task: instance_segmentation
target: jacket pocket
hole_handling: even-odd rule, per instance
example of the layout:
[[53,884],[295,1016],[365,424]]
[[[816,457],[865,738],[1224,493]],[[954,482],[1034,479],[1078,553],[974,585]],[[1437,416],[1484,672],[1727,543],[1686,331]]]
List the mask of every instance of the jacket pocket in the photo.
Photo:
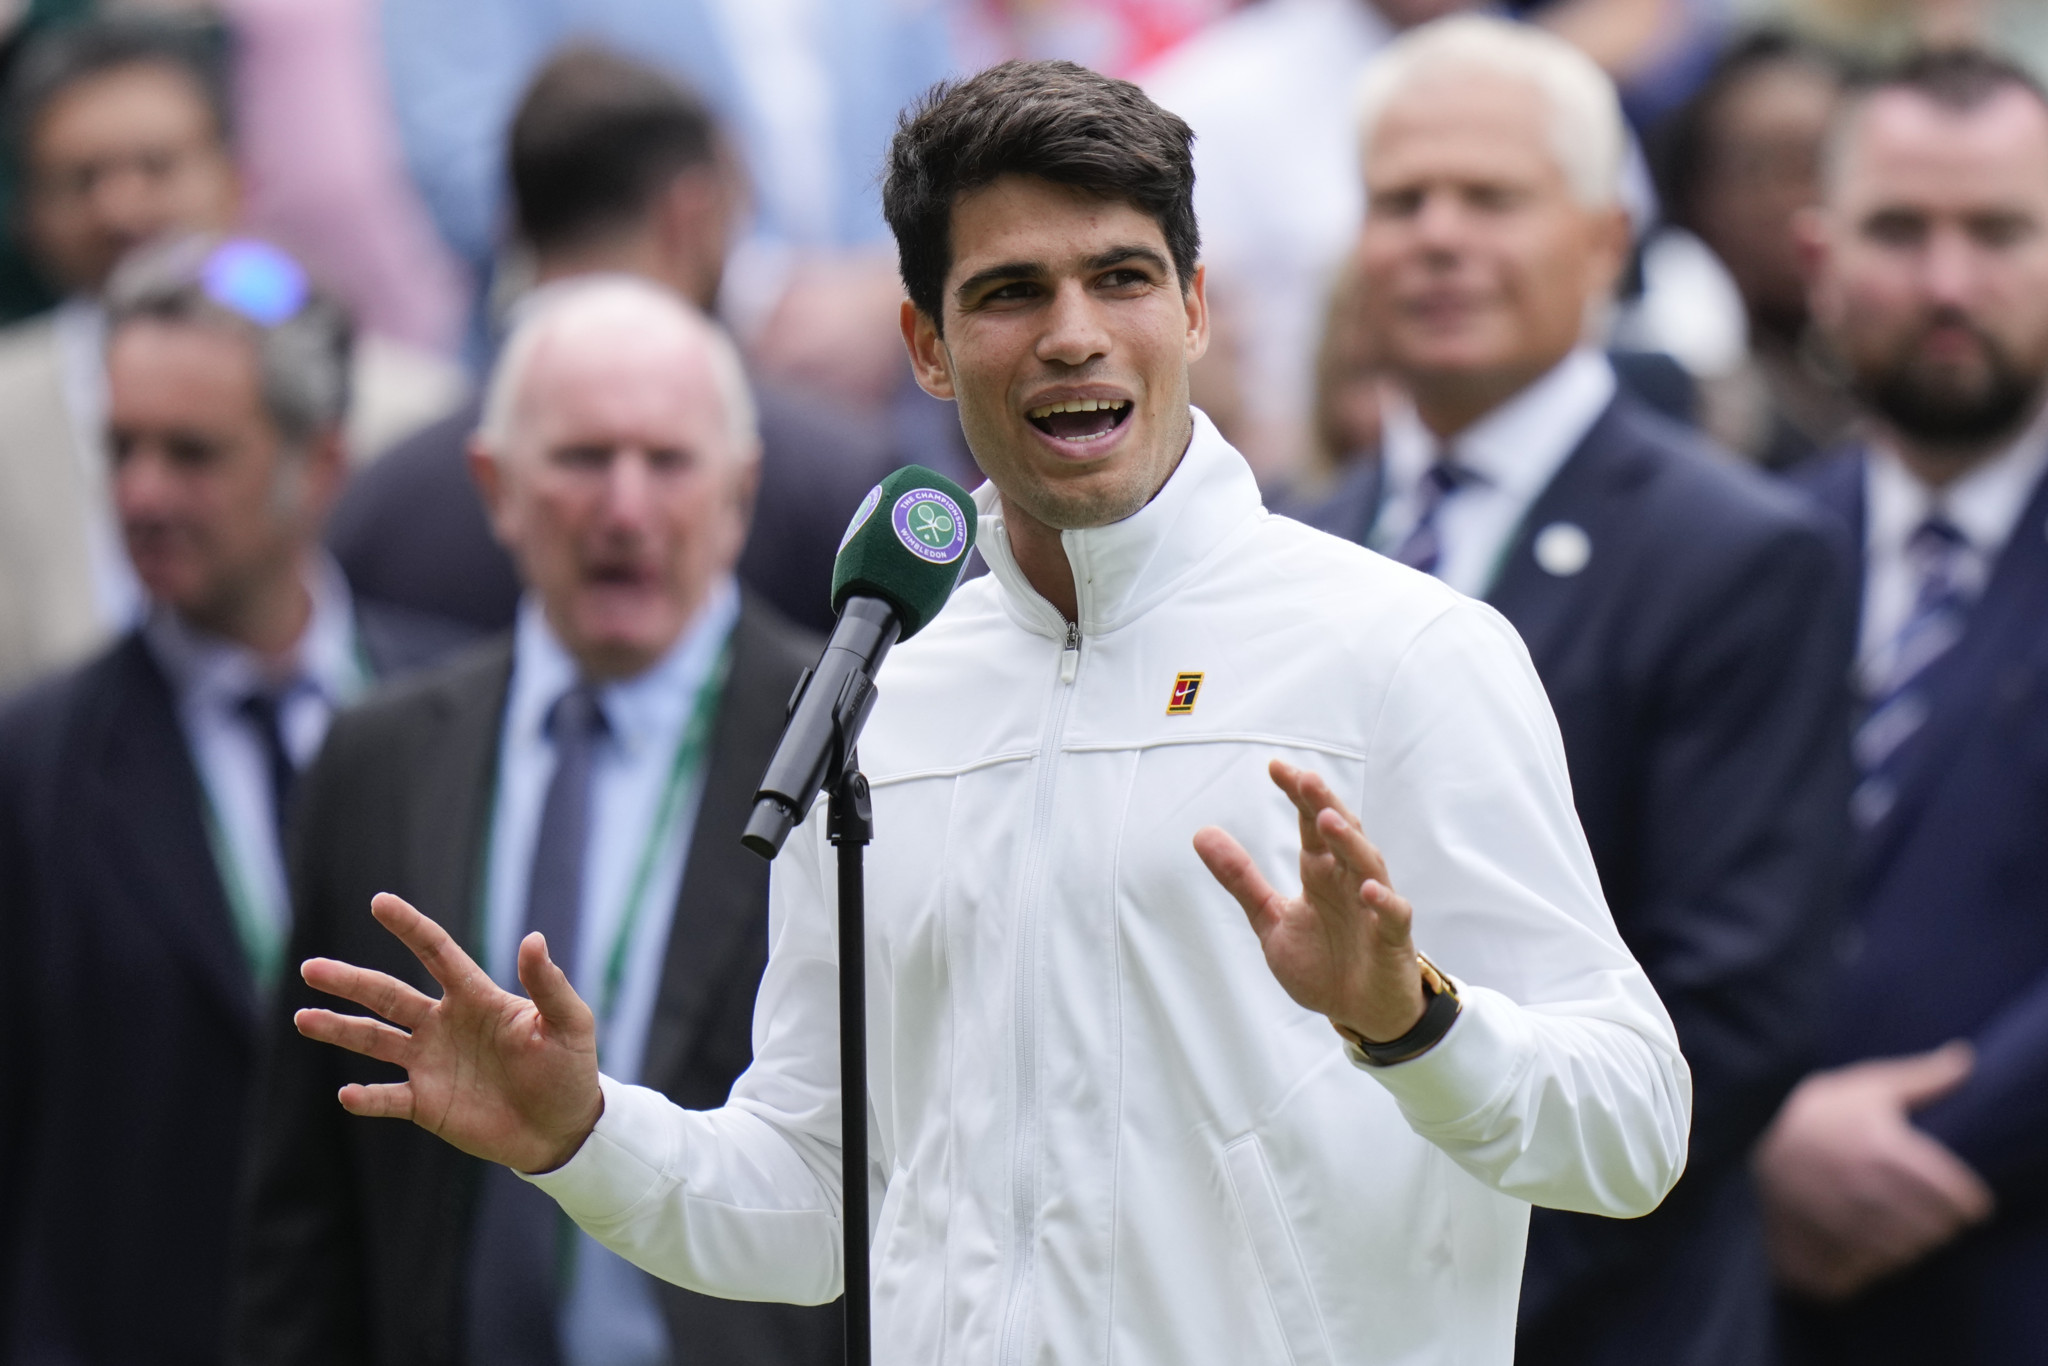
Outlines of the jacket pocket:
[[1224,1164],[1291,1366],[1333,1366],[1333,1355],[1302,1257],[1262,1147],[1255,1133],[1229,1143],[1223,1151]]

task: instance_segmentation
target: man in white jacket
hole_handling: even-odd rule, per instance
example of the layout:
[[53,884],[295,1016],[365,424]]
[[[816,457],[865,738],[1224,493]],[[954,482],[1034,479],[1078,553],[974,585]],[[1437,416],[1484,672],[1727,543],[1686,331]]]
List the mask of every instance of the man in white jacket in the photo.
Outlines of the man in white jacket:
[[[1187,369],[1208,338],[1185,125],[1129,86],[1066,64],[1009,64],[933,92],[898,132],[885,195],[908,290],[903,330],[921,384],[953,401],[983,472],[981,547],[992,569],[889,658],[862,746],[879,832],[868,861],[874,1337],[879,1362],[1508,1363],[1529,1202],[1627,1217],[1653,1209],[1684,1166],[1691,1087],[1667,1016],[1613,928],[1573,810],[1558,732],[1524,649],[1500,616],[1431,579],[1264,511],[1247,465],[1188,402]],[[819,1303],[841,1291],[835,943],[822,805],[777,862],[753,1064],[722,1109],[696,1113],[598,1075],[589,1013],[532,935],[518,958],[531,1003],[497,988],[426,916],[387,896],[373,911],[417,953],[443,995],[325,959],[305,964],[306,980],[393,1022],[305,1010],[302,1031],[406,1069],[408,1080],[342,1089],[352,1113],[412,1119],[469,1151],[533,1175],[591,1235],[653,1272],[714,1295]],[[1299,890],[1268,885],[1298,860]]]

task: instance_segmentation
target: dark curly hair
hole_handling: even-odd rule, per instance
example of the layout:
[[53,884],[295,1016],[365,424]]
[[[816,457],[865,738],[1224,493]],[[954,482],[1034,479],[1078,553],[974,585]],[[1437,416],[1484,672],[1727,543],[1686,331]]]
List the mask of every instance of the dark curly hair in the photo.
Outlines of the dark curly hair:
[[897,239],[901,276],[912,303],[939,324],[944,283],[951,264],[950,215],[958,198],[1010,174],[1032,176],[1134,206],[1158,222],[1184,291],[1191,286],[1200,240],[1193,207],[1192,132],[1183,120],[1152,102],[1137,86],[1065,61],[1009,61],[966,79],[936,85],[902,115],[892,144],[882,196],[884,213]]

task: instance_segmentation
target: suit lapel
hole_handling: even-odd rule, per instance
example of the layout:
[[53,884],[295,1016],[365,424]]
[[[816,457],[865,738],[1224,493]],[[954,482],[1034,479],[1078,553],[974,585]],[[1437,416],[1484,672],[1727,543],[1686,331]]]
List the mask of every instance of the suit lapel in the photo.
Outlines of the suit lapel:
[[2048,615],[2048,475],[2034,489],[1969,620],[1962,640],[1927,670],[1925,688],[1931,714],[1911,740],[1899,774],[1899,795],[1893,806],[1862,842],[1861,873],[1874,882],[1902,842],[1900,837],[1939,784],[1942,771],[1961,749],[1964,732],[1997,708],[1993,691],[2010,696],[2031,695],[2031,671],[2039,665],[2026,657],[2040,650]]
[[477,908],[494,796],[499,737],[512,668],[512,647],[509,638],[491,646],[475,665],[445,679],[433,694],[434,722],[414,762],[417,780],[407,786],[414,802],[407,825],[406,867],[409,890],[421,910],[436,919],[472,953],[479,951]]
[[744,604],[733,632],[733,654],[666,951],[663,973],[641,1071],[647,1085],[666,1088],[686,1065],[715,983],[723,986],[722,966],[751,934],[764,933],[759,908],[766,868],[739,841],[761,776],[779,740],[785,722],[783,681],[774,671],[768,638]]
[[[1531,506],[1514,533],[1486,600],[1512,622],[1543,674],[1579,616],[1578,607],[1618,557],[1610,552],[1627,540],[1627,495],[1651,469],[1628,433],[1626,399],[1618,399],[1605,410]],[[1537,556],[1538,537],[1558,523],[1576,527],[1593,549],[1582,570],[1562,574],[1543,567]]]
[[159,930],[167,946],[229,1015],[255,1032],[257,1004],[255,987],[210,850],[199,782],[169,687],[138,633],[122,642],[110,658],[110,686],[90,723],[97,733],[85,749],[89,815],[80,833],[95,846],[87,866],[125,901],[135,916]]

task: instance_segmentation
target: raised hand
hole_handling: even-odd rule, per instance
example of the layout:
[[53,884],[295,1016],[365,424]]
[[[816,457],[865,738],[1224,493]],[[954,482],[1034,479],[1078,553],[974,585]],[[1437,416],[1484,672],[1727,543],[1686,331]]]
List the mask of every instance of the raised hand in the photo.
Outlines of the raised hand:
[[1245,849],[1221,828],[1205,827],[1194,836],[1195,849],[1213,876],[1239,901],[1259,939],[1274,976],[1295,1001],[1374,1043],[1398,1039],[1419,1023],[1425,1004],[1420,969],[1410,935],[1412,908],[1390,888],[1386,865],[1358,822],[1318,774],[1274,760],[1269,775],[1297,808],[1300,824],[1302,897],[1286,898],[1268,884]]
[[531,1000],[498,988],[442,927],[393,894],[375,896],[371,914],[409,948],[444,990],[438,1001],[385,974],[327,959],[310,959],[301,966],[305,981],[319,991],[354,1002],[383,1017],[383,1021],[318,1009],[299,1010],[294,1022],[303,1035],[405,1068],[406,1083],[343,1086],[338,1099],[352,1114],[410,1120],[469,1154],[531,1173],[553,1170],[575,1155],[602,1111],[594,1016],[547,953],[543,935],[531,932],[519,946],[518,975]]

